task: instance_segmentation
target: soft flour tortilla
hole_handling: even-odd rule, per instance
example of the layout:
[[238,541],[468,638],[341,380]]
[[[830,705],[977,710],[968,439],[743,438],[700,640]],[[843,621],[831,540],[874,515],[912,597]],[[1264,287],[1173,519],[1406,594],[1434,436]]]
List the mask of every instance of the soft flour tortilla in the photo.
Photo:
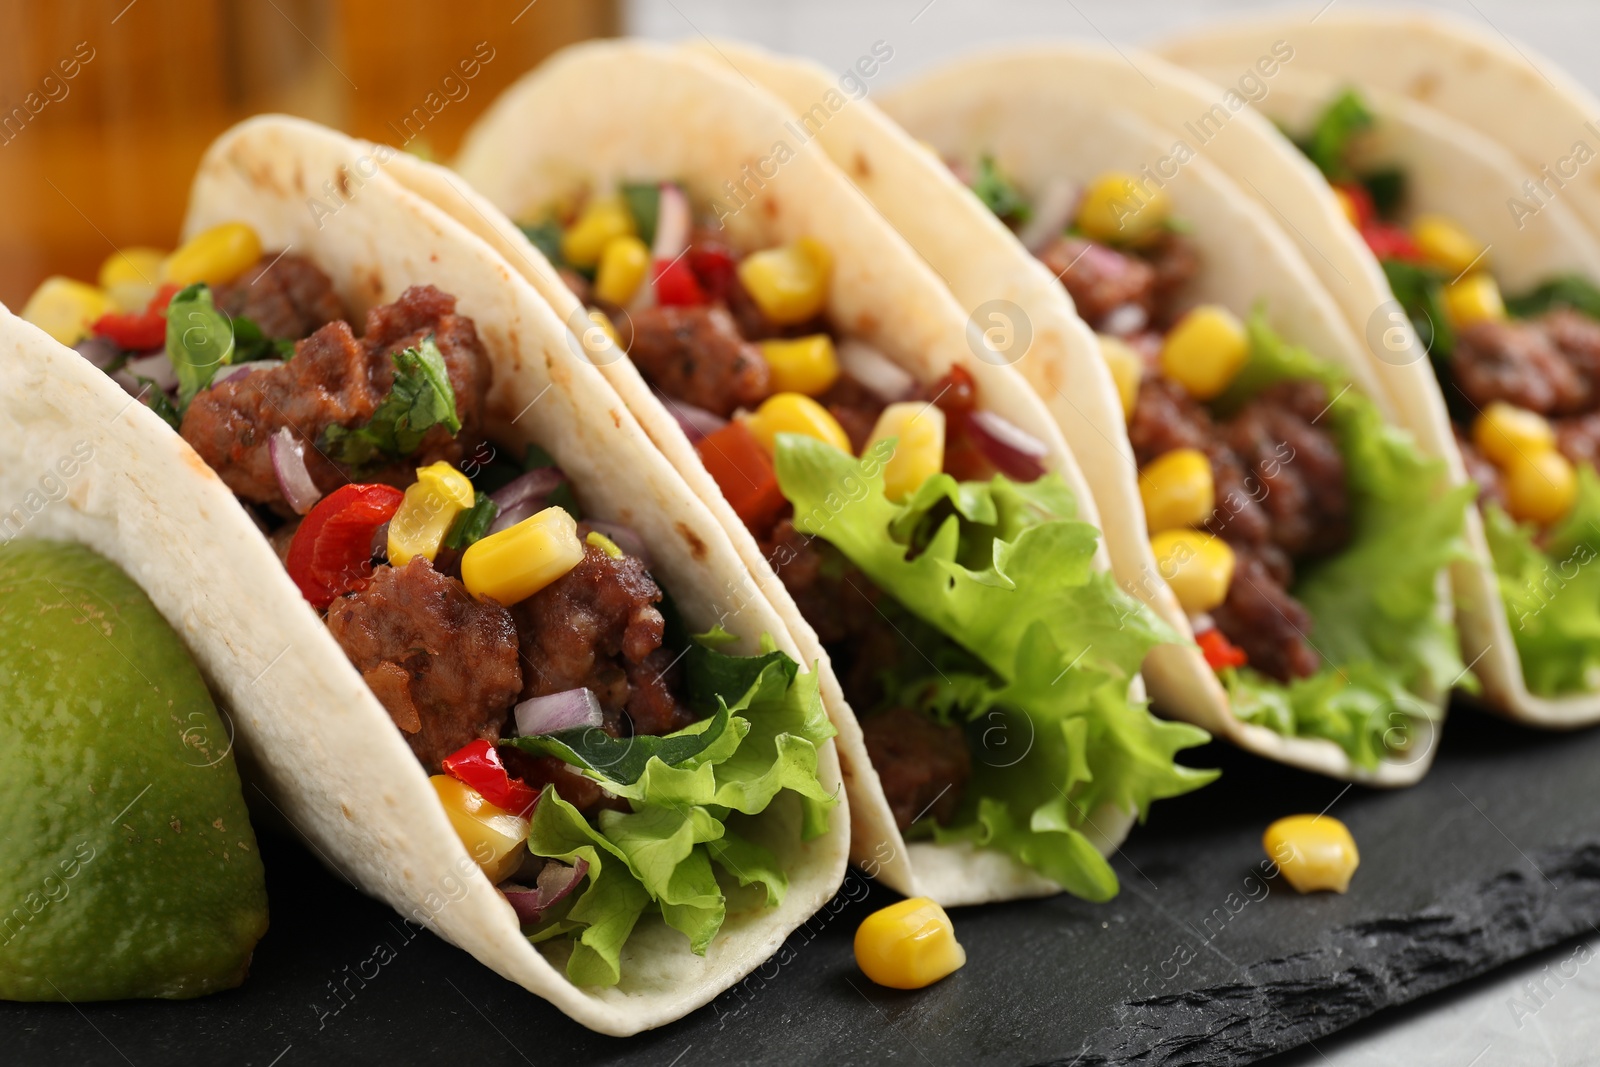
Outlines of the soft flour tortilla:
[[[1487,245],[1490,269],[1506,291],[1524,291],[1564,271],[1600,280],[1600,242],[1584,227],[1570,205],[1560,201],[1547,204],[1539,214],[1517,220],[1504,210],[1505,198],[1516,195],[1524,178],[1517,160],[1504,147],[1471,128],[1404,97],[1359,85],[1358,90],[1374,113],[1377,123],[1363,139],[1364,160],[1372,164],[1396,164],[1407,172],[1410,214],[1440,213],[1457,219]],[[1485,543],[1470,585],[1456,582],[1463,653],[1484,685],[1484,697],[1494,708],[1515,719],[1544,727],[1574,728],[1600,721],[1600,692],[1549,699],[1530,693],[1525,684],[1510,625]],[[1255,106],[1289,130],[1307,129],[1336,94],[1353,83],[1343,76],[1308,69],[1282,72],[1272,94]],[[1457,448],[1451,426],[1441,408],[1438,418],[1412,427],[1414,433],[1433,442],[1433,448]]]
[[[606,188],[621,180],[679,180],[697,205],[720,201],[731,211],[724,220],[734,245],[761,249],[811,235],[834,251],[829,316],[843,332],[870,342],[926,383],[958,364],[973,374],[987,406],[1048,445],[1046,467],[1062,476],[1077,498],[1080,519],[1100,524],[1088,485],[1048,412],[1013,369],[979,360],[966,340],[966,318],[941,281],[832,165],[818,147],[796,138],[783,105],[742,80],[673,48],[636,42],[603,42],[569,49],[507,90],[468,134],[456,167],[483,199],[457,181],[421,182],[396,169],[397,175],[491,244],[533,283],[568,324],[587,330],[583,309],[549,265],[506,218],[538,217],[552,203],[585,187]],[[954,905],[1059,892],[1059,887],[1000,852],[903,841],[837,681],[824,675],[824,697],[834,717],[852,812],[851,857],[890,887]],[[787,619],[808,659],[824,659],[822,648],[664,404],[620,352],[598,340],[594,359],[664,455],[716,514],[753,578]],[[1126,837],[1134,813],[1105,808],[1091,813],[1087,833],[1104,854]],[[742,207],[728,197],[736,182],[743,184]]]
[[[1107,169],[1134,169],[1170,153],[1172,143],[1136,115],[1103,106],[1093,89],[1105,65],[1125,62],[1118,56],[1082,48],[1059,48],[1053,62],[1029,64],[1021,75],[1005,55],[954,68],[887,94],[882,106],[905,130],[867,101],[848,102],[817,124],[806,126],[879,210],[948,281],[959,301],[975,310],[999,298],[1019,305],[1033,327],[1033,344],[1015,365],[1042,396],[1084,463],[1106,526],[1118,580],[1188,636],[1189,622],[1159,574],[1150,551],[1134,463],[1117,394],[1090,332],[1076,316],[1065,289],[947,169],[934,152],[970,159],[992,152],[1008,173],[1036,192],[1055,177],[1084,183]],[[1190,161],[1169,186],[1177,215],[1193,223],[1205,266],[1188,296],[1245,310],[1262,301],[1275,330],[1345,367],[1357,385],[1383,409],[1389,402],[1359,341],[1308,265],[1264,210],[1203,159]],[[1381,785],[1407,785],[1424,774],[1433,756],[1432,737],[1419,738],[1416,750],[1370,770],[1355,766],[1335,742],[1285,736],[1235,718],[1220,682],[1193,645],[1155,649],[1144,670],[1158,707],[1269,758],[1334,776]],[[831,75],[813,65],[719,41],[708,53],[780,95],[800,118],[834,88]],[[1444,694],[1426,694],[1431,703],[1442,706]]]
[[[776,910],[731,895],[727,922],[703,958],[658,918],[641,921],[623,952],[621,985],[607,989],[577,988],[523,937],[512,909],[469,858],[408,746],[232,494],[176,433],[81,357],[7,313],[0,313],[0,375],[6,462],[0,465],[0,499],[8,507],[38,492],[38,479],[81,440],[95,452],[62,499],[28,517],[24,534],[85,542],[126,569],[184,636],[218,698],[228,707],[265,797],[334,870],[595,1030],[622,1036],[668,1022],[705,1003],[766,960],[841,884],[847,853],[847,819],[841,806],[824,837],[800,842],[798,805],[781,796],[759,832],[790,876],[789,894]],[[293,248],[327,270],[354,318],[413,284],[430,283],[459,296],[459,311],[474,318],[496,368],[487,408],[495,438],[518,447],[537,440],[572,477],[588,513],[636,528],[651,546],[655,573],[693,627],[723,623],[752,652],[764,632],[795,659],[804,659],[781,617],[760,597],[735,602],[726,590],[743,567],[717,523],[658,454],[603,378],[570,350],[562,323],[500,258],[431,206],[382,176],[380,162],[392,153],[295,119],[268,117],[244,122],[211,146],[195,182],[185,235],[231,219],[249,222],[269,248]],[[828,789],[839,785],[837,757],[829,744],[820,748],[819,777]]]
[[[1403,95],[1502,143],[1516,162],[1516,183],[1497,200],[1496,209],[1511,219],[1510,198],[1518,198],[1527,208],[1543,210],[1556,203],[1568,204],[1594,234],[1600,235],[1600,99],[1562,68],[1520,42],[1512,42],[1490,24],[1440,11],[1350,9],[1341,4],[1318,14],[1315,9],[1219,21],[1163,44],[1158,51],[1183,66],[1222,66],[1230,69],[1251,63],[1275,40],[1287,40],[1296,51],[1291,66],[1333,72],[1365,88]],[[1529,179],[1547,189],[1538,196],[1530,195],[1522,186]]]

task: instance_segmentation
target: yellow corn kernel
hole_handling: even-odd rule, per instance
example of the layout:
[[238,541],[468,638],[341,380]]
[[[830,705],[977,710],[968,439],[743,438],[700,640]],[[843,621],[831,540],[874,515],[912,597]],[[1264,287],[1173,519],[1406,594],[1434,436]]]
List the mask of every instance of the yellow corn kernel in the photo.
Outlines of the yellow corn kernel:
[[1191,616],[1210,611],[1221,605],[1226,598],[1235,568],[1235,555],[1230,546],[1219,538],[1196,530],[1166,530],[1151,537],[1151,546],[1160,575],[1173,591],[1184,611]]
[[1149,532],[1153,534],[1172,529],[1202,526],[1215,507],[1213,475],[1209,458],[1197,449],[1175,449],[1156,458],[1138,474],[1138,487],[1143,503]]
[[1505,468],[1504,485],[1507,509],[1512,516],[1520,521],[1548,525],[1565,517],[1573,505],[1577,490],[1576,473],[1571,463],[1559,452],[1552,449],[1525,456],[1517,455]]
[[636,223],[621,197],[608,196],[591,200],[576,221],[563,232],[561,239],[561,255],[573,267],[588,268],[598,264],[607,245],[615,238],[636,235]]
[[760,348],[771,372],[771,384],[775,391],[800,393],[814,397],[826,392],[838,378],[840,370],[832,339],[824,333],[791,340],[768,340],[760,343]]
[[516,872],[523,859],[530,821],[491,803],[471,787],[448,775],[434,775],[429,778],[451,824],[472,858],[492,883],[502,882]]
[[625,235],[612,238],[605,246],[601,254],[594,289],[595,297],[617,306],[626,305],[633,299],[647,275],[651,261],[649,248],[637,236]]
[[420,555],[432,562],[451,527],[460,513],[473,505],[476,493],[467,477],[449,464],[441,461],[417,470],[417,481],[407,488],[401,505],[390,522],[387,539],[387,555],[392,566],[404,566],[412,557]]
[[861,971],[875,984],[896,989],[920,989],[932,984],[961,968],[966,962],[966,951],[956,939],[951,921],[941,906],[928,898],[913,897],[881,909],[868,916],[859,926],[854,939],[854,954]]
[[818,240],[806,237],[792,244],[755,253],[742,260],[738,267],[739,278],[766,317],[780,326],[808,321],[822,312],[827,302],[831,269],[831,254]]
[[563,508],[552,506],[506,529],[490,535],[470,545],[461,559],[462,581],[474,597],[490,597],[508,607],[536,593],[567,573],[583,559],[586,550],[577,535],[575,521]]
[[898,501],[914,493],[927,479],[943,470],[946,430],[945,413],[933,404],[920,401],[907,401],[888,405],[878,418],[865,452],[872,452],[874,445],[888,438],[896,438],[895,449],[883,466],[886,496],[891,500]]
[[814,400],[800,393],[784,392],[769,396],[753,414],[746,417],[745,425],[769,456],[775,453],[777,434],[794,433],[812,437],[849,454],[852,450],[848,436],[832,414]]
[[1325,890],[1344,893],[1359,863],[1359,854],[1348,828],[1339,820],[1330,816],[1293,815],[1278,819],[1268,827],[1263,836],[1263,847],[1294,889],[1301,893]]
[[160,282],[167,253],[157,248],[131,246],[113,253],[105,260],[99,269],[98,282],[103,289],[109,290],[118,285],[134,283],[147,286],[154,290]]
[[1446,315],[1451,325],[1459,329],[1480,321],[1506,319],[1506,312],[1499,287],[1491,275],[1481,272],[1476,272],[1444,286],[1443,295]]
[[1105,243],[1136,246],[1149,244],[1161,235],[1170,213],[1171,204],[1166,192],[1147,180],[1142,185],[1136,176],[1123,172],[1110,172],[1101,176],[1089,185],[1079,206],[1076,219],[1079,229],[1091,239]]
[[48,278],[34,291],[21,311],[21,317],[41,329],[63,345],[74,345],[88,335],[91,324],[103,315],[116,309],[111,299],[98,288],[63,276],[53,276]]
[[161,281],[185,286],[199,282],[215,286],[235,280],[260,259],[262,252],[261,238],[252,227],[245,223],[231,222],[217,225],[195,236],[171,254],[163,265]]
[[1334,186],[1332,190],[1342,212],[1350,224],[1360,226],[1360,214],[1352,197],[1344,190]]
[[585,543],[601,549],[609,557],[613,559],[622,559],[625,553],[609,538],[597,531],[590,531],[585,538]]
[[1130,417],[1134,408],[1143,372],[1143,359],[1133,348],[1119,338],[1108,335],[1097,335],[1101,354],[1108,366],[1117,389],[1125,420]]
[[1502,401],[1495,401],[1490,403],[1474,421],[1472,428],[1472,439],[1483,454],[1498,467],[1506,468],[1519,459],[1552,450],[1555,446],[1555,434],[1548,420],[1537,413]]
[[1215,305],[1201,305],[1186,313],[1164,338],[1160,359],[1162,372],[1199,400],[1209,400],[1222,393],[1249,359],[1249,340],[1244,325],[1228,309]]
[[1484,252],[1484,246],[1453,220],[1440,215],[1425,215],[1418,218],[1411,227],[1411,235],[1418,249],[1429,262],[1452,275],[1459,275],[1476,265],[1480,267],[1486,265],[1480,258]]

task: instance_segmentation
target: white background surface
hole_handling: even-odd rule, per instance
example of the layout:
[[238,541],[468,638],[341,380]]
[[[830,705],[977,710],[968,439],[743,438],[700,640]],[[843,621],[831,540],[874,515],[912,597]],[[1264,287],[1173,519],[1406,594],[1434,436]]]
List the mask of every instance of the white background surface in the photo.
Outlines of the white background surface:
[[[666,41],[699,36],[738,38],[813,58],[842,71],[880,39],[895,48],[892,61],[884,66],[884,83],[895,81],[980,45],[1063,37],[1101,40],[1125,49],[1219,15],[1287,7],[1313,14],[1322,3],[1288,5],[1258,0],[866,0],[624,0],[629,32]],[[1433,1065],[1472,1067],[1600,1064],[1600,941],[1598,937],[1578,959],[1571,944],[1415,1005],[1390,1012],[1285,1058],[1283,1064],[1358,1067]],[[1447,10],[1491,28],[1565,68],[1593,90],[1600,92],[1600,0],[1550,0],[1516,3],[1495,0],[1409,4]],[[1524,986],[1531,980],[1543,980],[1545,992],[1533,1000]],[[1560,984],[1544,976],[1562,969],[1576,976]]]

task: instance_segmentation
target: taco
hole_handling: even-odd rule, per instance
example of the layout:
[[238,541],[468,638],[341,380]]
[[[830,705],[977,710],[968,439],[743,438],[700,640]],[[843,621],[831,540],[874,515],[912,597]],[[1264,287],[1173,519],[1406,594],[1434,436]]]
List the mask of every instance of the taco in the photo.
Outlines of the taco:
[[[964,317],[940,281],[816,149],[799,141],[780,102],[681,51],[634,42],[571,48],[508,91],[469,134],[456,167],[487,203],[459,183],[433,187],[434,202],[501,248],[579,334],[595,333],[596,359],[662,452],[720,516],[753,571],[777,572],[774,598],[809,656],[826,652],[841,686],[834,693],[853,822],[852,858],[892,887],[953,905],[1066,890],[1094,900],[1110,897],[1118,881],[1104,858],[1153,800],[1194,789],[1210,776],[1175,764],[1173,754],[1204,739],[1199,730],[1150,717],[1135,686],[1139,662],[1174,632],[1117,588],[1105,568],[1091,501],[1059,430],[1012,368],[980,359],[966,341]],[[629,359],[614,359],[603,332],[613,331]]]
[[[1199,644],[1155,649],[1144,672],[1158,707],[1270,758],[1341,777],[1393,786],[1415,781],[1428,767],[1446,692],[1461,672],[1441,585],[1447,563],[1461,552],[1465,494],[1447,491],[1444,465],[1426,460],[1393,426],[1387,396],[1338,309],[1273,221],[1205,160],[1189,158],[1139,117],[1102,106],[1093,85],[1119,58],[1086,49],[1064,48],[1017,55],[999,53],[952,68],[888,93],[882,111],[856,101],[828,117],[817,138],[873,202],[943,275],[975,315],[1002,299],[1014,302],[1035,327],[1031,347],[1013,357],[1067,433],[1104,457],[1089,470],[1101,511],[1124,532],[1112,551],[1120,581]],[[728,62],[783,96],[798,113],[833,80],[815,67],[720,43]]]
[[1600,720],[1600,634],[1594,607],[1600,588],[1591,564],[1600,548],[1600,480],[1594,470],[1600,444],[1600,244],[1578,218],[1575,202],[1551,201],[1533,215],[1506,209],[1518,192],[1523,168],[1507,149],[1462,123],[1409,99],[1349,82],[1340,73],[1305,70],[1286,75],[1271,96],[1255,105],[1282,126],[1330,182],[1421,341],[1414,358],[1435,373],[1443,399],[1437,417],[1415,428],[1443,449],[1458,449],[1468,474],[1478,486],[1486,545],[1476,595],[1464,597],[1463,641],[1492,705],[1519,719],[1551,727],[1573,727]]
[[[98,287],[52,278],[28,308],[54,335],[4,315],[9,501],[21,493],[22,459],[53,456],[80,435],[94,437],[96,457],[62,501],[29,518],[29,533],[86,541],[125,567],[182,628],[214,690],[232,709],[242,748],[271,804],[335,870],[595,1030],[625,1035],[681,1017],[753,970],[836,891],[845,869],[847,824],[832,733],[810,666],[779,614],[751,588],[730,543],[542,301],[495,252],[381,172],[394,153],[291,118],[263,117],[236,126],[208,149],[193,187],[183,245],[171,255],[118,254]],[[135,310],[102,309],[113,296]]]

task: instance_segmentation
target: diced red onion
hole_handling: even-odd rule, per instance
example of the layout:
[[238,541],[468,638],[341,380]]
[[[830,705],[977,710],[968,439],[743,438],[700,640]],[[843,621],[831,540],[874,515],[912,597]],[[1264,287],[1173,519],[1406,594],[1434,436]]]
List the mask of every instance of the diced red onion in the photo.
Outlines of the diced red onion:
[[839,345],[837,353],[842,370],[885,403],[893,403],[907,399],[915,389],[916,383],[912,375],[874,347],[859,340],[851,339]]
[[974,169],[967,161],[955,158],[943,160],[950,171],[961,184],[970,187],[974,184],[976,177]]
[[1032,218],[1018,231],[1018,240],[1031,252],[1038,252],[1064,232],[1074,217],[1081,194],[1077,184],[1057,175],[1047,185],[1034,204]]
[[589,520],[586,525],[609,539],[625,554],[639,559],[648,570],[651,565],[651,559],[645,542],[641,535],[631,528],[621,524]]
[[531,698],[516,704],[514,712],[519,735],[539,735],[589,727],[598,728],[603,724],[602,709],[594,693],[586,688],[578,688],[550,695]]
[[659,187],[658,208],[655,235],[651,251],[652,262],[676,260],[688,245],[691,223],[691,213],[688,199],[683,189],[674,183],[662,183]]
[[296,513],[302,515],[307,514],[323,495],[311,478],[305,462],[305,442],[288,427],[282,427],[269,437],[269,451],[275,475],[285,500]]
[[663,396],[662,401],[692,444],[697,443],[726,426],[727,420],[709,411]]
[[548,466],[534,469],[520,476],[490,495],[499,510],[489,532],[496,533],[509,528],[544,509],[548,498],[566,479],[559,467]]
[[980,409],[970,413],[966,420],[966,431],[983,453],[1002,473],[1017,481],[1030,482],[1042,477],[1045,472],[1043,461],[1048,451],[1045,444],[994,412]]
[[107,338],[99,336],[92,336],[81,341],[72,347],[76,351],[98,369],[104,371],[122,354],[120,348],[113,342]]
[[145,378],[154,382],[156,386],[164,391],[171,391],[178,387],[177,375],[169,359],[163,350],[149,355],[129,359],[124,365],[129,374],[137,378]]
[[1129,337],[1144,329],[1148,322],[1148,314],[1145,308],[1136,304],[1122,304],[1112,309],[1101,322],[1100,332],[1119,337]]
[[546,863],[537,876],[536,888],[530,889],[518,886],[507,886],[501,890],[523,924],[539,923],[548,911],[571,894],[587,874],[588,862],[579,856],[571,866],[552,860]]

